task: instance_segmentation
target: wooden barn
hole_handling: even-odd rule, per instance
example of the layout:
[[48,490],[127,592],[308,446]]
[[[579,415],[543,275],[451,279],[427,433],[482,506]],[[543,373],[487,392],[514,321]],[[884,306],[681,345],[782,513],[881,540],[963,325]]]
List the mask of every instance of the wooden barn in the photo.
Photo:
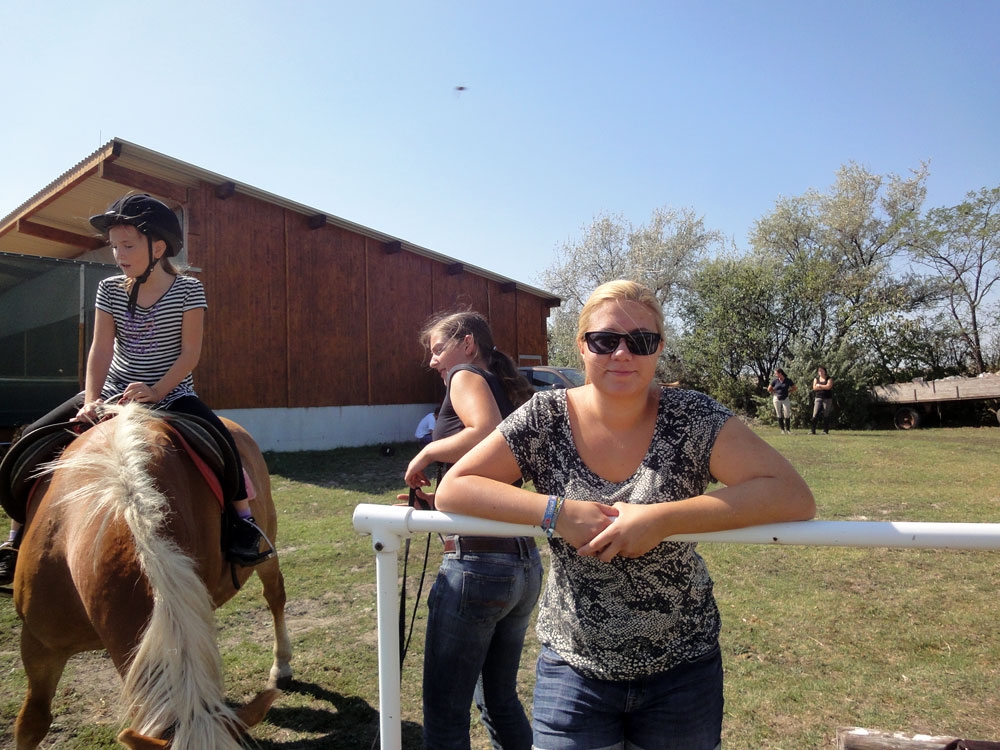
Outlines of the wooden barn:
[[174,207],[182,221],[185,250],[181,258],[205,284],[209,305],[202,356],[195,373],[195,388],[209,405],[247,427],[265,450],[298,450],[411,440],[416,422],[444,395],[439,376],[427,368],[427,359],[417,339],[421,324],[436,311],[475,308],[489,318],[498,346],[520,364],[547,363],[546,324],[550,309],[560,302],[550,294],[312,208],[304,206],[116,138],[73,167],[0,221],[0,423],[37,417],[82,388],[97,279],[116,272],[110,250],[87,221],[128,191],[147,192]]

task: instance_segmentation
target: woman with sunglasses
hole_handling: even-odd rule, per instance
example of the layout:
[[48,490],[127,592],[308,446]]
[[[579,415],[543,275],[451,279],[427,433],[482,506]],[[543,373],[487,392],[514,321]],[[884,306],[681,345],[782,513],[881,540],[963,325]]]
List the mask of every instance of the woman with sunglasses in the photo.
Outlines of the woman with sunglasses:
[[[438,509],[521,524],[540,524],[550,538],[551,566],[537,622],[540,644],[533,708],[533,745],[539,750],[627,748],[643,750],[711,750],[720,746],[723,705],[722,668],[718,639],[721,624],[708,571],[693,543],[664,540],[669,536],[812,518],[815,508],[811,491],[790,464],[726,408],[701,393],[656,385],[654,377],[664,331],[661,308],[651,291],[632,281],[613,281],[598,287],[581,310],[577,340],[588,383],[580,388],[539,393],[452,468],[436,494]],[[534,483],[534,492],[509,484],[521,476]],[[712,480],[723,485],[706,493]]]
[[[424,747],[428,750],[467,750],[470,746],[470,706],[474,700],[494,746],[506,750],[530,750],[532,731],[517,692],[517,676],[525,634],[541,589],[542,569],[539,552],[532,537],[510,538],[447,536],[440,570],[429,594],[423,670]],[[444,470],[491,433],[504,417],[535,394],[531,385],[519,374],[510,358],[495,347],[488,322],[478,313],[469,311],[441,315],[428,322],[420,337],[430,354],[430,367],[439,372],[447,388],[429,444],[423,447],[407,468],[404,481],[432,506],[435,495],[420,490],[431,483],[425,471],[435,461]]]

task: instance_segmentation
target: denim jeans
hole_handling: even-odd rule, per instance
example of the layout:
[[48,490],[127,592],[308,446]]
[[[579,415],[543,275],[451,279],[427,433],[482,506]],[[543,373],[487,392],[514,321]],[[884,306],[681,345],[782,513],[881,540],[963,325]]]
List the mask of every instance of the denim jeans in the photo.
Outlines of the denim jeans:
[[720,746],[723,709],[723,677],[721,653],[717,647],[700,659],[643,679],[628,681],[607,681],[585,677],[568,665],[555,651],[545,646],[538,659],[533,709],[534,747],[538,750],[712,750]]
[[528,750],[531,745],[531,727],[517,693],[517,675],[526,631],[541,589],[542,569],[538,550],[522,541],[520,553],[472,553],[460,550],[445,555],[428,599],[429,608],[425,646],[423,681],[424,739],[426,750],[469,750],[470,706],[475,701],[495,749]]

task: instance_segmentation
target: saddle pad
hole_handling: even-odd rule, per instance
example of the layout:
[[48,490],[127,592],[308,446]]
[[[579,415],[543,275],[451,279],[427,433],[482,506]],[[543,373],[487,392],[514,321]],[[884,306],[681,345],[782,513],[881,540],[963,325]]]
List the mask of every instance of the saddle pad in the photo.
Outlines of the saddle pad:
[[13,444],[0,462],[0,504],[9,517],[18,522],[24,524],[28,498],[39,466],[54,459],[62,449],[77,437],[82,426],[78,421],[51,425],[38,429],[23,436]]
[[193,415],[161,412],[161,415],[169,426],[176,431],[207,464],[220,479],[225,500],[232,501],[235,497],[239,484],[239,471],[236,457],[228,443],[211,423]]

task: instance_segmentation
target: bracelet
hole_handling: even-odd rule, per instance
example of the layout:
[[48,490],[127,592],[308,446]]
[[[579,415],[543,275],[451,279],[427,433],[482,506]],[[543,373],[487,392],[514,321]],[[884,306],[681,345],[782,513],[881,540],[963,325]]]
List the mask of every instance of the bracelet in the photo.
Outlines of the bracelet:
[[555,495],[548,495],[548,503],[541,522],[541,528],[549,535],[549,530],[553,523],[555,514],[555,509],[558,499]]
[[565,497],[558,497],[551,494],[548,498],[548,503],[541,523],[541,527],[546,534],[547,538],[551,539],[555,531],[556,521],[559,514],[565,501]]

